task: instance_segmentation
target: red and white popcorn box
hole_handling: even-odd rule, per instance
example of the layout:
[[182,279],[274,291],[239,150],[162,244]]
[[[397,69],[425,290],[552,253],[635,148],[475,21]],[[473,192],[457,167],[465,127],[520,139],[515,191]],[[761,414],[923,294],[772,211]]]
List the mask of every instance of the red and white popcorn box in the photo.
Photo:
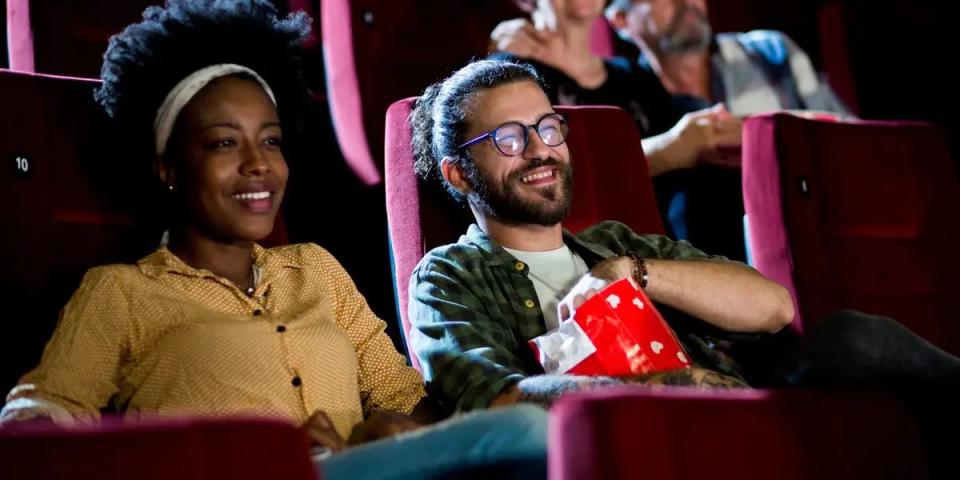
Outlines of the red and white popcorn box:
[[546,373],[556,373],[560,374],[569,372],[596,352],[596,347],[576,321],[568,321],[562,323],[558,328],[529,341],[529,344],[537,356]]
[[630,279],[624,279],[609,285],[578,308],[572,319],[562,323],[559,328],[528,341],[546,373],[604,376],[624,376],[653,373],[690,367],[689,358],[673,332],[641,289]]

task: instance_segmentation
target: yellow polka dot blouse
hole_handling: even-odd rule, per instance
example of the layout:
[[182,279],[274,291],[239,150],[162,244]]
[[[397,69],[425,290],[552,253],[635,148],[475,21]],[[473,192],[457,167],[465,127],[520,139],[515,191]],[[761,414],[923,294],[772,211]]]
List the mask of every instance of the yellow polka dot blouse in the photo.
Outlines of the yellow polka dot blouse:
[[424,394],[420,373],[407,366],[384,332],[385,323],[374,315],[344,269],[329,252],[312,243],[267,249],[255,246],[255,263],[259,278],[253,295],[246,294],[229,281],[208,271],[191,268],[163,246],[134,265],[110,265],[91,269],[62,312],[60,322],[43,355],[40,365],[22,378],[8,396],[4,416],[17,416],[16,408],[57,410],[76,422],[98,421],[100,409],[112,400],[129,418],[156,415],[249,415],[281,417],[299,425],[318,409],[327,413],[343,437],[370,412],[382,409],[409,413]]

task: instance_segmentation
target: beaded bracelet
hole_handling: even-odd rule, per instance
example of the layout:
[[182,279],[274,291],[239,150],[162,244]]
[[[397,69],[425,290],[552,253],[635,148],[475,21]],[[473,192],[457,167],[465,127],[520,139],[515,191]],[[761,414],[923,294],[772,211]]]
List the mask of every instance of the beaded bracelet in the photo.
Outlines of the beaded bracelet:
[[649,279],[648,271],[645,260],[641,257],[631,252],[627,252],[623,255],[630,258],[632,262],[632,275],[635,280],[639,282],[641,289],[646,289]]

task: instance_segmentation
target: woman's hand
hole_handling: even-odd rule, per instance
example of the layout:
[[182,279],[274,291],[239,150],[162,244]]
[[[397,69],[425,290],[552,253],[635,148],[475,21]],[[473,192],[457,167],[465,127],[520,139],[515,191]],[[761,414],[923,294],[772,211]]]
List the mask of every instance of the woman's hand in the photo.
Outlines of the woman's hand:
[[0,430],[9,429],[22,425],[56,425],[56,422],[49,416],[42,414],[30,409],[22,409],[22,410],[11,412],[6,412],[6,415],[0,417]]
[[518,57],[543,61],[549,47],[548,42],[552,33],[535,28],[531,22],[523,17],[500,22],[491,33],[491,39],[490,50],[494,52],[506,52]]
[[376,440],[393,436],[403,432],[415,430],[421,428],[423,425],[410,416],[401,413],[388,411],[376,411],[367,420],[355,426],[348,440],[349,445],[356,445]]
[[344,450],[347,445],[335,429],[331,420],[324,412],[318,410],[312,415],[302,427],[307,434],[312,444],[322,446],[328,448],[335,453]]
[[537,61],[561,71],[586,89],[597,89],[607,80],[607,70],[601,57],[593,55],[576,56],[564,39],[561,26],[556,25],[557,19],[538,18],[534,24],[524,17],[500,22],[491,33],[490,50],[509,53],[518,57]]

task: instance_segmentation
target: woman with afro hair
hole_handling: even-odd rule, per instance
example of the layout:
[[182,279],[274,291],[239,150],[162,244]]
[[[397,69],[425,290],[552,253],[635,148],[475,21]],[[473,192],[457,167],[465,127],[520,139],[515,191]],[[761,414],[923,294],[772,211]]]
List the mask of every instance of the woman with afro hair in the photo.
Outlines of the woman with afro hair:
[[422,378],[397,351],[347,273],[330,253],[315,244],[299,244],[267,249],[256,244],[271,232],[289,179],[284,144],[298,132],[299,112],[307,97],[299,69],[300,44],[309,31],[309,18],[299,13],[281,19],[269,0],[169,0],[166,6],[146,9],[142,20],[112,38],[105,54],[97,99],[131,145],[128,161],[140,163],[166,197],[168,234],[160,247],[133,265],[116,264],[92,268],[61,313],[59,324],[37,368],[25,375],[7,397],[0,422],[48,420],[60,425],[99,422],[101,409],[112,406],[128,419],[172,415],[249,415],[275,417],[302,427],[316,447],[318,467],[326,478],[429,478],[466,471],[529,478],[545,475],[546,413],[537,407],[524,406],[463,415],[429,426]]

